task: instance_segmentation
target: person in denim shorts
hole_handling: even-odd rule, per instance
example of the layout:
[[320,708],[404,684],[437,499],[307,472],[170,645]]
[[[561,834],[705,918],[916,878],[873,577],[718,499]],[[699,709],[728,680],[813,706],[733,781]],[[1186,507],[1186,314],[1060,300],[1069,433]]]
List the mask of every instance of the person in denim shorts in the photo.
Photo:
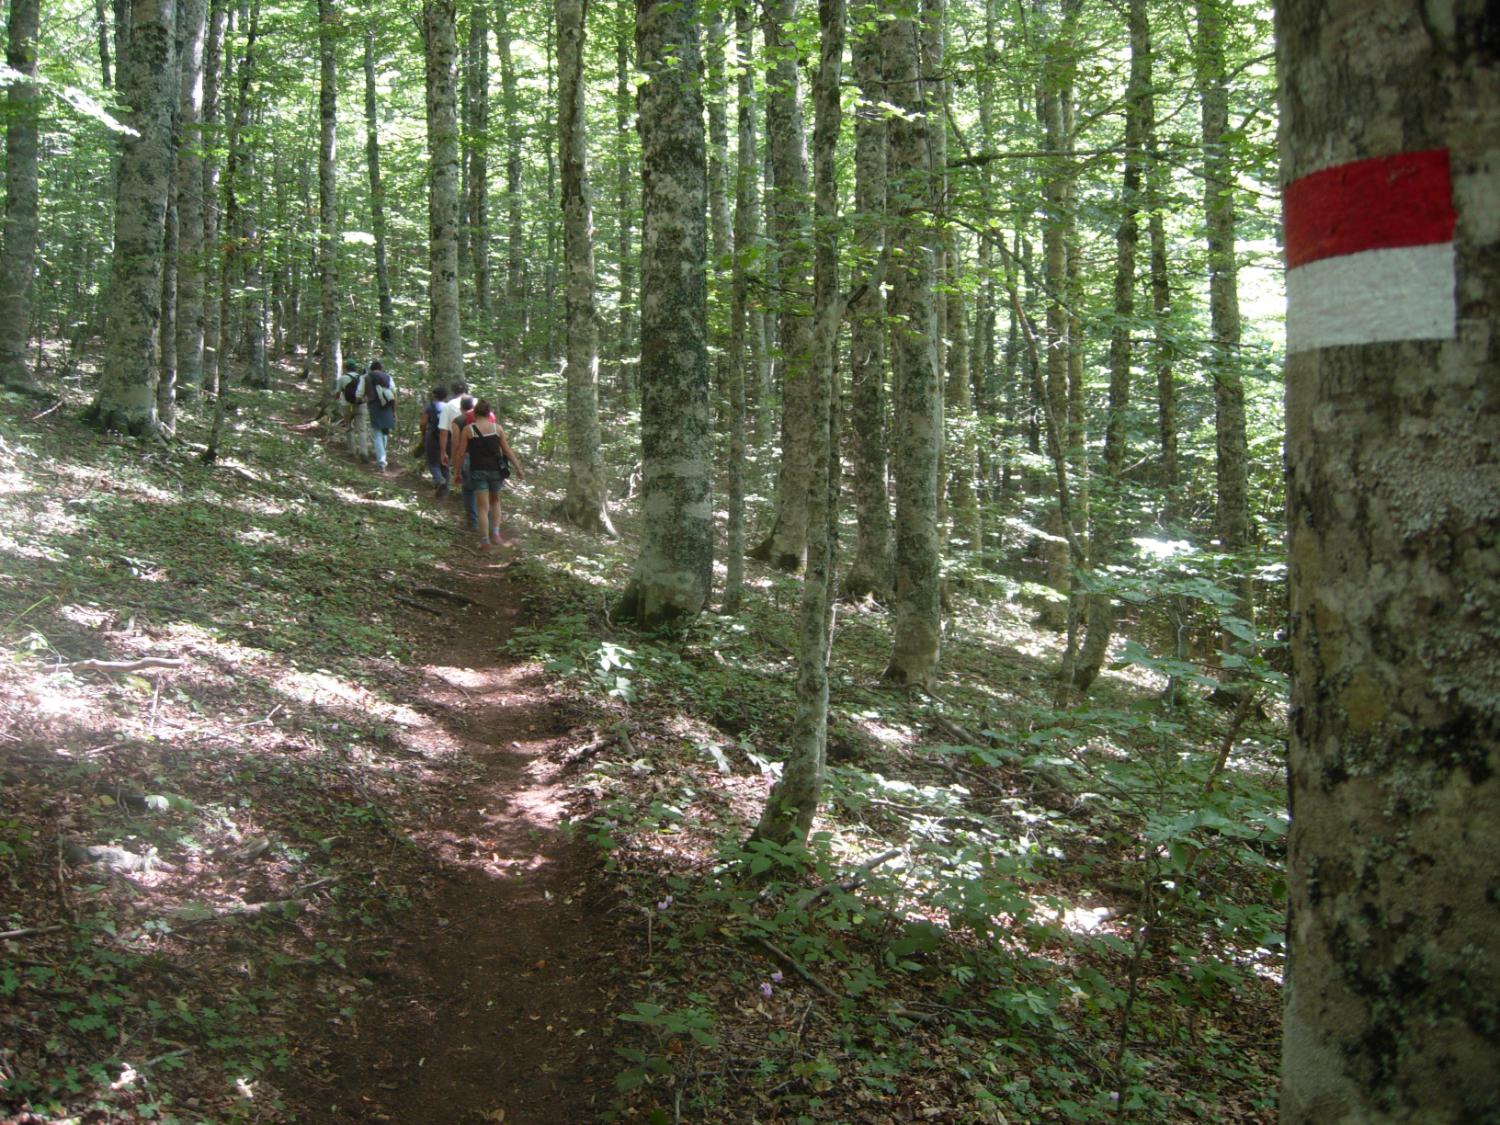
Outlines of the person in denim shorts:
[[524,479],[524,473],[492,411],[488,401],[481,399],[474,408],[474,420],[460,430],[454,457],[455,463],[462,464],[464,456],[468,455],[470,475],[477,501],[480,550],[487,551],[500,541],[500,494],[505,480],[513,472],[518,481]]

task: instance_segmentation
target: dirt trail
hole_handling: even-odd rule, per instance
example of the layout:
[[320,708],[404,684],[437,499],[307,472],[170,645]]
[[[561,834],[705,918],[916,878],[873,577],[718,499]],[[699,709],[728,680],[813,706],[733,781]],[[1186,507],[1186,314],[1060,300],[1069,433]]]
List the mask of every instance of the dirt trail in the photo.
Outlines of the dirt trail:
[[318,1122],[391,1121],[406,1123],[579,1123],[595,1120],[610,1101],[617,1064],[603,1039],[615,1021],[609,980],[621,938],[611,925],[594,849],[559,829],[567,797],[559,763],[573,723],[537,668],[507,663],[496,647],[513,626],[518,598],[507,574],[511,549],[459,557],[441,584],[478,602],[455,618],[455,628],[419,656],[424,668],[422,699],[412,700],[451,741],[444,756],[450,782],[436,792],[424,825],[402,825],[417,845],[414,903],[399,932],[375,940],[390,951],[358,950],[351,958],[378,987],[359,1009],[347,1037],[324,1046],[317,1085],[294,1093],[299,1119]]

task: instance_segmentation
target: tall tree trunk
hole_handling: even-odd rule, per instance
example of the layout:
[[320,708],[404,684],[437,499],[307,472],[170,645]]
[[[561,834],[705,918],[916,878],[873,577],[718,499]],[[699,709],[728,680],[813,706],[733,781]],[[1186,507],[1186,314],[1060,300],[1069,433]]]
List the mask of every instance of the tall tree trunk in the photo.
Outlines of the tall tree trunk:
[[1495,955],[1500,859],[1500,601],[1495,546],[1500,534],[1500,375],[1494,313],[1500,302],[1500,69],[1493,2],[1457,0],[1440,8],[1396,0],[1279,0],[1277,26],[1288,281],[1286,397],[1292,679],[1290,761],[1289,913],[1280,1120],[1288,1124],[1490,1122],[1500,1110],[1494,1063],[1500,1055],[1500,960]]
[[855,123],[855,212],[871,233],[862,240],[861,258],[854,263],[856,299],[851,308],[850,372],[853,487],[857,518],[854,556],[842,586],[842,595],[854,599],[870,596],[882,601],[890,599],[894,584],[890,500],[887,478],[887,440],[885,365],[886,304],[880,283],[879,257],[884,253],[886,221],[887,129],[886,93],[882,73],[880,23],[867,17],[873,12],[857,9],[852,59],[860,94]]
[[707,305],[706,158],[695,0],[636,0],[637,64],[645,79],[639,89],[643,192],[641,345],[641,420],[643,475],[641,548],[633,576],[619,603],[619,614],[648,626],[698,614],[705,607],[712,585],[713,519],[712,495],[712,427],[707,346]]
[[[733,252],[727,185],[728,143],[727,116],[727,87],[725,71],[726,25],[722,11],[716,4],[708,16],[705,49],[705,72],[708,140],[710,260],[712,265],[710,297],[711,353],[713,357],[716,411],[722,416],[728,410],[728,318],[722,310],[729,293],[730,257]],[[728,429],[726,419],[717,429]]]
[[598,334],[595,303],[594,234],[587,164],[584,57],[588,0],[557,0],[557,25],[560,97],[558,127],[562,188],[567,327],[566,360],[569,479],[561,510],[568,522],[593,533],[614,534],[605,505],[605,483],[598,411]]
[[503,124],[506,141],[507,273],[507,289],[503,313],[500,348],[508,370],[518,370],[524,361],[528,321],[528,304],[524,290],[524,226],[522,216],[522,135],[517,97],[517,79],[512,52],[512,39],[507,0],[501,0],[495,7],[497,44],[501,67]]
[[[217,396],[219,389],[219,362],[222,332],[220,306],[210,293],[211,283],[222,278],[225,255],[220,244],[221,218],[220,187],[221,183],[220,146],[215,144],[205,152],[202,171],[204,277],[202,301],[203,309],[203,365],[201,388],[204,394]],[[204,100],[202,118],[208,128],[217,128],[226,110],[220,105],[221,78],[221,62],[227,84],[230,57],[223,50],[229,15],[228,0],[211,0],[204,55]]]
[[206,0],[179,0],[179,50],[180,88],[178,107],[178,150],[175,176],[178,238],[176,290],[176,334],[177,398],[187,402],[198,397],[203,378],[205,244],[204,151],[205,47],[208,14]]
[[[1090,539],[1091,569],[1096,573],[1109,564],[1119,537],[1127,448],[1126,420],[1131,392],[1132,334],[1135,311],[1136,265],[1145,150],[1147,99],[1152,81],[1151,50],[1146,0],[1129,0],[1128,19],[1131,50],[1130,76],[1125,97],[1125,149],[1120,200],[1120,219],[1116,234],[1113,322],[1110,341],[1110,381],[1103,461],[1106,495],[1095,505],[1093,530]],[[1086,639],[1073,675],[1076,688],[1086,692],[1102,668],[1114,627],[1114,600],[1108,593],[1089,594]]]
[[474,4],[470,19],[470,56],[472,69],[470,118],[473,134],[469,142],[470,173],[467,192],[466,215],[474,292],[474,305],[484,338],[489,339],[489,261],[490,239],[488,227],[489,67],[487,6],[482,2]]
[[11,0],[6,49],[7,64],[22,77],[7,90],[5,196],[3,256],[0,260],[0,385],[29,393],[37,387],[26,357],[32,314],[33,277],[38,233],[38,128],[37,43],[39,20],[39,0]]
[[320,380],[325,393],[334,394],[343,368],[340,311],[341,292],[338,261],[337,108],[337,14],[333,0],[319,0],[319,48],[320,70],[319,103],[320,134],[318,167],[319,175],[319,223],[318,260],[321,298],[319,335],[322,342]]
[[[556,195],[557,174],[555,150],[549,145],[545,147],[546,159],[545,188],[546,192],[545,223],[546,249],[542,298],[544,325],[543,355],[550,366],[556,357],[555,338],[557,323],[555,300],[557,285],[559,226],[556,216],[559,210]],[[554,25],[549,20],[546,24],[545,45],[545,83],[546,105],[556,104],[556,78],[554,36]]]
[[618,219],[616,256],[618,272],[618,321],[615,347],[619,365],[618,386],[626,403],[634,401],[634,280],[635,276],[632,231],[634,208],[634,171],[628,158],[632,129],[633,97],[630,70],[630,46],[633,0],[618,0],[615,17],[615,40],[616,85],[614,102],[617,149],[616,172],[616,204]]
[[889,118],[888,205],[892,246],[888,303],[892,342],[895,509],[895,620],[892,655],[882,677],[891,682],[926,686],[935,674],[940,653],[940,554],[937,505],[938,460],[942,436],[941,398],[933,285],[934,267],[930,228],[918,217],[930,201],[930,114],[938,111],[920,75],[920,29],[909,9],[888,7],[884,61],[887,100],[902,111]]
[[1159,481],[1164,498],[1163,509],[1164,519],[1169,527],[1176,527],[1182,518],[1180,511],[1176,399],[1175,390],[1175,347],[1171,330],[1171,292],[1162,199],[1172,171],[1158,144],[1156,133],[1154,93],[1148,85],[1145,102],[1146,145],[1149,157],[1146,181],[1146,202],[1150,248],[1149,270],[1153,323],[1153,363],[1156,391],[1158,445],[1160,460]]
[[813,323],[808,283],[810,233],[807,222],[808,168],[797,49],[793,33],[799,0],[767,0],[763,25],[767,56],[772,60],[767,93],[768,140],[775,181],[771,209],[771,241],[776,249],[776,267],[781,293],[778,310],[783,396],[783,445],[776,497],[776,514],[771,532],[751,553],[781,570],[793,571],[803,566],[808,530],[808,506],[812,435],[810,407]]
[[729,446],[727,516],[726,578],[722,606],[724,613],[737,612],[743,598],[745,536],[745,481],[747,466],[746,428],[747,412],[746,380],[749,316],[748,250],[754,239],[757,206],[754,187],[758,166],[754,119],[754,78],[748,62],[752,47],[753,21],[748,0],[741,0],[735,5],[737,134],[729,366]]
[[112,87],[111,56],[107,0],[94,0],[94,20],[98,54],[100,62],[101,86],[108,91]]
[[819,0],[821,59],[815,81],[814,181],[815,185],[814,315],[816,322],[808,401],[811,413],[812,448],[809,478],[807,556],[799,614],[798,674],[790,753],[756,828],[754,836],[781,844],[805,842],[817,810],[825,773],[828,707],[828,668],[831,645],[836,567],[836,531],[840,465],[835,383],[835,354],[844,304],[838,292],[838,187],[834,163],[841,120],[840,92],[845,20],[844,0]]
[[176,204],[175,153],[181,146],[176,127],[175,104],[172,113],[171,150],[174,154],[168,182],[162,251],[161,308],[158,330],[157,354],[158,358],[157,399],[158,424],[162,433],[171,436],[175,433],[177,396],[176,321],[176,305],[178,241],[178,209]]
[[394,306],[388,266],[387,228],[385,212],[385,192],[381,171],[375,61],[375,30],[373,23],[366,25],[364,37],[364,106],[366,133],[366,159],[370,189],[371,231],[374,240],[375,276],[379,321],[379,339],[382,352],[389,353],[394,345]]
[[430,370],[436,381],[455,381],[464,377],[458,283],[458,190],[459,154],[456,109],[456,37],[454,0],[424,0],[423,23],[425,40],[426,94],[429,158],[429,210],[432,355]]
[[[1202,107],[1204,166],[1204,202],[1207,224],[1211,335],[1208,368],[1213,381],[1215,402],[1217,531],[1221,550],[1233,556],[1250,546],[1248,494],[1248,453],[1243,385],[1239,365],[1240,329],[1235,242],[1234,174],[1229,146],[1228,93],[1224,43],[1229,18],[1224,0],[1198,0],[1196,71]],[[1254,615],[1251,581],[1240,563],[1241,576],[1235,582],[1237,597],[1236,615],[1253,625]],[[1232,635],[1226,632],[1224,639],[1226,650],[1231,647]]]
[[154,438],[158,433],[156,344],[161,305],[162,256],[167,195],[171,177],[171,117],[176,88],[173,60],[175,33],[175,0],[134,0],[128,49],[124,53],[119,81],[122,100],[131,107],[127,122],[135,132],[121,140],[114,250],[111,265],[109,324],[106,335],[105,363],[93,412],[103,428]]
[[[1047,163],[1044,191],[1047,209],[1043,233],[1044,274],[1047,290],[1045,368],[1045,402],[1036,405],[1049,411],[1060,427],[1064,443],[1058,455],[1068,459],[1071,448],[1068,423],[1073,321],[1068,303],[1070,236],[1075,172],[1072,160],[1066,155],[1072,144],[1066,130],[1065,88],[1071,81],[1071,64],[1064,56],[1074,49],[1059,28],[1048,42],[1040,95],[1047,151],[1053,154]],[[1048,583],[1060,597],[1045,603],[1039,621],[1050,629],[1069,627],[1074,582],[1068,543],[1077,535],[1076,527],[1061,527],[1063,508],[1072,508],[1073,496],[1059,497],[1048,524],[1053,536],[1046,548]]]

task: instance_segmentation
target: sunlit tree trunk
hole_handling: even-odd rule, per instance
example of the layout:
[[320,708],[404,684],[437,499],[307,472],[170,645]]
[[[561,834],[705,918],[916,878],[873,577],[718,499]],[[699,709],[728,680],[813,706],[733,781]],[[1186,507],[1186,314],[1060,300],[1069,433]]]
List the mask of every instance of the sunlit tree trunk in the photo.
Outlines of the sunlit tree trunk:
[[852,438],[852,482],[857,516],[854,556],[841,588],[845,598],[872,596],[884,602],[890,597],[894,585],[889,486],[887,479],[885,300],[880,283],[879,256],[884,252],[886,217],[887,133],[886,94],[882,77],[880,23],[868,18],[868,9],[856,9],[856,31],[853,38],[852,60],[860,96],[855,123],[855,212],[866,235],[860,241],[860,258],[854,263],[856,299],[851,307],[850,352],[850,407]]
[[809,232],[807,223],[808,167],[797,49],[792,30],[797,18],[798,0],[768,0],[763,23],[766,53],[771,62],[767,93],[767,136],[775,184],[771,199],[771,241],[776,249],[776,269],[781,292],[777,306],[783,394],[782,453],[776,493],[776,512],[771,532],[752,551],[753,557],[790,572],[803,566],[807,540],[811,429],[810,394],[813,321],[809,313],[811,302],[807,288]]
[[7,90],[5,194],[3,255],[0,259],[0,384],[15,390],[32,391],[37,387],[26,357],[32,314],[32,297],[38,226],[38,88],[36,84],[39,0],[11,0],[6,47],[7,64],[20,76]]
[[385,192],[381,169],[376,89],[375,54],[375,35],[373,26],[366,26],[364,38],[364,106],[366,137],[366,161],[370,190],[371,234],[374,240],[375,277],[379,322],[379,338],[382,351],[389,353],[394,343],[394,305],[389,276],[385,206]]
[[[1114,320],[1110,340],[1110,379],[1103,462],[1105,486],[1112,494],[1100,497],[1094,508],[1094,526],[1090,541],[1091,567],[1096,572],[1109,564],[1119,538],[1119,514],[1127,452],[1126,418],[1131,394],[1132,332],[1135,313],[1136,265],[1144,163],[1147,101],[1152,79],[1147,0],[1129,0],[1128,17],[1131,51],[1130,75],[1125,100],[1125,149],[1117,231],[1113,303]],[[1093,593],[1088,598],[1086,638],[1073,674],[1075,687],[1086,691],[1102,668],[1114,627],[1114,601],[1108,593]]]
[[707,346],[707,173],[695,0],[636,0],[637,63],[645,79],[639,90],[643,193],[641,344],[642,520],[641,547],[634,574],[618,605],[620,615],[648,625],[696,615],[704,608],[712,586],[713,516],[711,491],[713,446]]
[[588,0],[557,0],[557,28],[559,59],[559,144],[562,181],[567,328],[566,360],[569,479],[561,510],[569,522],[591,532],[614,534],[605,505],[605,484],[598,411],[598,333],[595,304],[594,233],[586,154],[584,53]]
[[93,412],[101,426],[139,436],[158,435],[156,346],[161,303],[163,237],[172,160],[170,129],[176,86],[173,59],[175,35],[175,0],[134,0],[129,41],[119,76],[122,101],[132,108],[127,119],[135,133],[121,139],[114,250],[111,266],[110,302],[104,366]]
[[319,221],[318,262],[321,295],[319,336],[322,341],[320,379],[326,393],[336,389],[342,366],[342,333],[340,321],[341,290],[338,263],[337,112],[337,60],[336,56],[337,14],[332,0],[319,0],[319,48],[320,70],[319,103]]
[[816,320],[809,400],[812,437],[808,506],[807,560],[800,602],[796,697],[790,752],[755,831],[755,837],[779,843],[805,842],[817,810],[825,772],[828,710],[828,667],[831,643],[836,565],[836,530],[839,477],[835,380],[835,353],[843,303],[838,291],[838,188],[834,163],[841,120],[840,93],[845,17],[844,0],[820,0],[820,62],[815,82],[814,184],[815,188],[814,315]]
[[892,247],[888,303],[892,345],[895,506],[895,619],[892,656],[882,676],[892,682],[925,686],[935,675],[940,653],[940,551],[937,508],[939,448],[943,439],[930,229],[919,215],[930,200],[929,114],[936,110],[920,77],[919,26],[909,10],[889,9],[883,66],[889,101],[902,111],[889,119],[888,191],[887,208],[892,217],[889,230]]
[[180,0],[179,18],[180,88],[178,107],[179,144],[175,177],[178,237],[175,340],[177,397],[185,402],[197,398],[203,380],[205,270],[203,124],[205,89],[204,63],[208,13],[205,0]]
[[429,161],[429,238],[432,345],[431,375],[438,381],[452,381],[464,377],[458,283],[458,194],[459,158],[456,95],[456,57],[455,0],[424,0],[423,21],[425,39],[426,93]]
[[[1494,319],[1500,300],[1500,80],[1494,4],[1473,0],[1423,6],[1404,0],[1279,0],[1277,23],[1288,283],[1286,397],[1291,646],[1289,908],[1280,1120],[1288,1125],[1460,1125],[1500,1117],[1500,958],[1495,955],[1500,890],[1500,596],[1495,545],[1500,539],[1500,384]],[[1392,242],[1391,216],[1398,216],[1412,243]]]

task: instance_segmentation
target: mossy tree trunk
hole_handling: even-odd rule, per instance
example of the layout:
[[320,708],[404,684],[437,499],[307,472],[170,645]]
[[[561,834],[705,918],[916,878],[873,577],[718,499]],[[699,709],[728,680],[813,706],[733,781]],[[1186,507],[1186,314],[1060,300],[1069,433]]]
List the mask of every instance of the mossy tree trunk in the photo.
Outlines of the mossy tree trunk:
[[118,77],[122,101],[131,107],[127,120],[134,133],[121,137],[114,249],[111,265],[110,298],[103,373],[92,412],[103,427],[139,436],[157,436],[159,425],[156,396],[158,374],[156,352],[161,307],[164,230],[173,156],[171,146],[172,105],[177,92],[173,62],[176,29],[175,0],[133,0],[127,49],[123,53]]
[[942,432],[941,393],[933,286],[934,271],[933,232],[920,216],[930,203],[930,114],[936,110],[920,74],[920,31],[916,16],[906,9],[888,7],[884,47],[884,73],[888,100],[902,111],[888,119],[888,205],[892,249],[889,280],[888,315],[891,322],[892,345],[895,506],[895,619],[892,654],[882,677],[891,682],[924,686],[933,679],[940,654],[940,550],[938,524],[938,466]]
[[769,234],[775,250],[779,296],[777,308],[782,379],[782,445],[773,525],[768,535],[753,549],[752,556],[782,570],[795,571],[803,565],[807,543],[812,431],[810,406],[813,335],[812,299],[809,289],[808,161],[800,80],[799,51],[794,31],[799,0],[769,0],[763,23],[766,53],[770,68],[766,95],[767,135],[774,185],[770,197]]
[[706,604],[712,585],[713,517],[711,489],[713,444],[707,341],[707,171],[696,8],[694,0],[636,0],[637,61],[645,79],[639,90],[639,119],[642,148],[641,362],[640,367],[643,484],[641,549],[632,579],[618,604],[619,615],[649,626],[699,614]]
[[857,298],[851,307],[850,352],[850,407],[852,438],[852,481],[856,512],[856,535],[853,557],[841,589],[842,596],[855,599],[869,596],[887,602],[894,586],[890,500],[887,470],[885,299],[880,283],[880,257],[884,250],[886,221],[887,129],[879,24],[858,12],[851,57],[860,94],[855,123],[855,212],[865,228],[859,241],[861,255],[855,262]]
[[598,332],[595,302],[594,233],[586,151],[584,54],[588,0],[558,0],[557,9],[559,80],[559,142],[562,189],[564,252],[566,275],[566,400],[569,471],[567,491],[560,510],[568,521],[586,531],[614,534],[605,506],[605,485],[598,410]]
[[829,692],[828,677],[834,602],[839,456],[835,354],[844,302],[838,292],[838,188],[835,171],[835,156],[841,121],[840,90],[844,44],[845,7],[843,0],[819,0],[820,61],[815,82],[814,180],[815,186],[814,314],[816,319],[809,400],[812,441],[808,504],[807,560],[800,603],[795,708],[790,751],[782,773],[768,798],[754,837],[782,844],[805,842],[816,814],[825,775]]
[[[1358,310],[1384,299],[1385,315],[1363,318],[1358,339],[1328,342],[1362,322],[1357,315],[1324,320],[1334,334],[1293,345],[1285,368],[1292,659],[1288,951],[1280,1119],[1288,1124],[1488,1122],[1500,1114],[1500,959],[1496,955],[1497,900],[1500,896],[1500,554],[1500,375],[1493,311],[1500,305],[1500,73],[1492,2],[1461,0],[1442,6],[1442,19],[1405,0],[1279,0],[1277,34],[1289,259],[1337,222],[1386,236],[1379,197],[1355,196],[1344,205],[1302,212],[1294,245],[1293,198],[1346,181],[1352,164],[1423,155],[1437,168],[1403,218],[1447,223],[1453,242],[1319,260],[1312,280],[1289,284],[1289,339],[1331,298]],[[1447,320],[1391,338],[1403,305],[1434,296]],[[1367,281],[1380,260],[1401,261],[1409,290],[1384,297]],[[1400,182],[1381,168],[1383,186]]]
[[5,196],[3,256],[0,260],[0,386],[31,392],[37,385],[26,359],[32,312],[32,295],[38,228],[38,88],[36,84],[39,0],[11,0],[6,49],[7,64],[20,76],[7,90]]
[[429,370],[436,381],[452,381],[464,378],[458,277],[459,157],[457,110],[457,51],[454,0],[423,0],[429,162],[429,240],[431,321],[431,362]]
[[337,107],[337,14],[332,0],[319,0],[319,49],[320,71],[319,100],[319,222],[318,261],[321,297],[319,337],[322,345],[320,380],[325,393],[335,391],[342,367],[342,336],[340,322],[340,282],[338,266]]

